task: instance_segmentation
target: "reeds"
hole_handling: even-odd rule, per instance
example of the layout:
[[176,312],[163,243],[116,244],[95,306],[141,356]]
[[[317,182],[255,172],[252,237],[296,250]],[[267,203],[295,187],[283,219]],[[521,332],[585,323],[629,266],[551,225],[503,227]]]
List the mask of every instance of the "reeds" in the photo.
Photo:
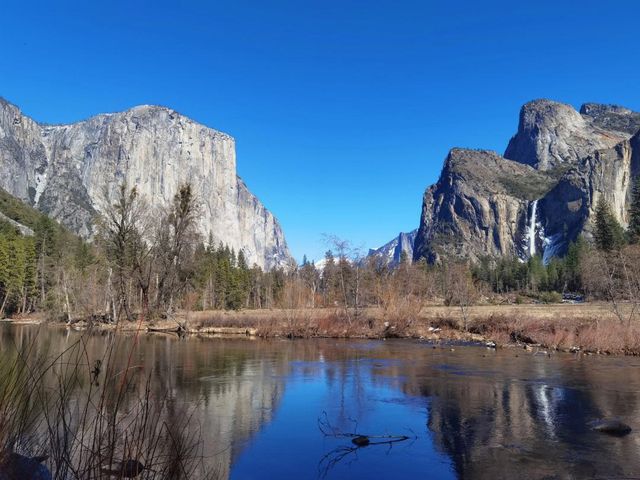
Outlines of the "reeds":
[[632,324],[623,324],[613,318],[579,317],[568,317],[552,319],[529,316],[520,316],[516,318],[504,315],[491,315],[484,318],[473,319],[468,331],[491,339],[500,344],[520,343],[525,344],[535,344],[554,349],[563,350],[579,350],[584,352],[640,355],[640,325]]
[[[158,378],[133,363],[138,340],[110,333],[104,336],[104,349],[101,353],[89,351],[85,335],[73,342],[67,349],[53,356],[45,349],[39,351],[34,340],[26,349],[13,348],[0,354],[0,451],[5,454],[16,452],[29,456],[47,455],[46,465],[55,479],[100,479],[129,478],[154,479],[217,479],[216,470],[204,456],[201,432],[193,417],[194,407],[187,408]],[[133,462],[140,466],[132,471]]]

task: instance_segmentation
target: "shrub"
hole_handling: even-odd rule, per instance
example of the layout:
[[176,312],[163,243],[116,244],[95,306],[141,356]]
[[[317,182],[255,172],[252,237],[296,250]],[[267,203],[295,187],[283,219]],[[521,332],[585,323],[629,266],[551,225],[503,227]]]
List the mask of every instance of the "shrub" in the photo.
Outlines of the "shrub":
[[538,298],[541,302],[549,304],[550,303],[558,303],[562,302],[562,296],[560,293],[553,291],[549,292],[542,292],[538,297]]

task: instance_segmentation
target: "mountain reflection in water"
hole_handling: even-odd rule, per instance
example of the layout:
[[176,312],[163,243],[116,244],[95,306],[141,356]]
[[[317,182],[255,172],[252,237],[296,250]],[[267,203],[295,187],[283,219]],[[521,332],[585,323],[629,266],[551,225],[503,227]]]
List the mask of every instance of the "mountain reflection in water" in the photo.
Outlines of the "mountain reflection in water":
[[[167,335],[141,335],[135,353],[135,364],[168,392],[190,405],[201,431],[206,460],[225,479],[241,480],[273,478],[315,479],[392,478],[535,479],[604,478],[640,476],[638,455],[640,424],[636,419],[640,388],[637,359],[558,354],[549,358],[514,349],[493,351],[478,347],[437,347],[416,341],[264,340],[187,337],[183,339]],[[81,335],[61,329],[5,325],[0,328],[0,355],[34,344],[39,351],[61,352]],[[378,435],[410,435],[416,439],[391,445],[372,445],[355,449],[328,467],[322,461],[328,453],[352,446],[349,439],[322,436],[317,421],[325,413],[331,424],[342,431]],[[589,430],[589,422],[600,417],[618,417],[635,428],[630,435],[619,439]],[[110,334],[84,334],[88,353],[98,359]],[[133,338],[123,335],[121,341],[130,348]]]

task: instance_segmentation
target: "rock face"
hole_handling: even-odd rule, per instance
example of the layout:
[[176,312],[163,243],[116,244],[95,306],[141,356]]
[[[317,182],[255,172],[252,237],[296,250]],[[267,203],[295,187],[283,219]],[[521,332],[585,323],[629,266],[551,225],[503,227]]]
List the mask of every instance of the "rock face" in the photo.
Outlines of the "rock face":
[[402,232],[395,238],[381,247],[374,249],[370,249],[367,256],[370,257],[378,257],[391,266],[397,266],[401,261],[404,254],[409,261],[412,261],[414,254],[414,245],[417,229],[407,233]]
[[454,149],[449,154],[438,182],[427,189],[424,196],[421,220],[415,243],[414,259],[425,258],[431,262],[453,257],[477,259],[483,256],[517,256],[523,259],[540,253],[545,261],[564,254],[570,242],[582,234],[589,238],[592,234],[594,209],[601,195],[609,202],[618,220],[626,227],[632,180],[640,171],[640,114],[619,106],[584,104],[579,113],[571,106],[547,100],[537,100],[522,106],[518,130],[502,157],[495,152]]
[[34,236],[34,231],[30,228],[10,218],[0,211],[0,222],[4,222],[10,225],[16,229],[21,235],[26,236]]
[[47,125],[39,124],[22,114],[17,107],[0,98],[0,166],[5,173],[0,180],[0,187],[61,222],[74,231],[86,237],[92,236],[95,216],[113,196],[122,182],[135,186],[151,206],[160,207],[167,205],[182,182],[190,181],[202,202],[199,229],[205,240],[211,235],[214,241],[226,244],[238,251],[242,249],[249,263],[268,269],[287,265],[291,258],[280,226],[275,218],[248,189],[236,173],[235,143],[232,137],[199,124],[170,109],[156,106],[141,106],[119,113],[98,115],[87,120],[67,125]]

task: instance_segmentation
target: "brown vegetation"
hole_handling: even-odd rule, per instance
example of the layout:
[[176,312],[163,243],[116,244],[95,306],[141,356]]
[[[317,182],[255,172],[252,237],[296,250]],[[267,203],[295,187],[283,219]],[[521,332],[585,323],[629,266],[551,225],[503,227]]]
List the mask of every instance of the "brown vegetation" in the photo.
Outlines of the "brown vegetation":
[[[246,335],[264,337],[306,338],[317,337],[340,338],[406,338],[423,339],[436,342],[461,341],[483,342],[494,341],[500,346],[515,345],[533,345],[550,349],[622,354],[640,354],[640,327],[620,323],[617,315],[606,302],[574,304],[516,304],[467,306],[464,317],[459,306],[429,305],[413,311],[410,316],[400,316],[398,321],[383,307],[364,308],[358,317],[350,323],[343,317],[341,308],[289,309],[227,311],[178,311],[176,317],[185,327],[185,333],[197,334]],[[175,320],[153,322],[152,327],[159,330],[175,331]],[[629,316],[634,308],[633,303],[619,303],[619,313]],[[137,323],[121,324],[120,328],[138,329]]]
[[[538,255],[525,261],[515,258],[484,258],[475,264],[455,259],[434,266],[404,258],[392,266],[386,257],[364,257],[349,242],[330,236],[322,270],[306,261],[289,269],[264,272],[259,267],[247,265],[244,254],[199,238],[195,229],[198,213],[198,197],[189,184],[182,186],[165,212],[150,212],[136,190],[122,185],[114,202],[106,203],[95,242],[91,245],[80,242],[74,252],[59,245],[45,256],[45,247],[37,242],[31,256],[25,257],[25,277],[13,286],[10,268],[0,268],[0,281],[5,289],[0,309],[20,315],[33,311],[48,311],[51,318],[75,325],[105,324],[110,328],[141,330],[144,325],[160,331],[215,333],[242,332],[264,336],[398,337],[457,338],[493,337],[500,342],[529,340],[552,347],[587,342],[589,348],[619,352],[635,352],[635,326],[640,316],[640,245],[623,239],[621,227],[611,228],[611,218],[603,214],[595,248],[582,238],[570,245],[564,259],[553,259],[545,265]],[[537,304],[557,304],[564,296],[607,302],[595,315],[581,313],[578,321],[564,310],[547,319],[548,306],[540,310]],[[513,312],[506,306],[492,312],[492,305],[507,305],[521,303],[526,310]],[[605,309],[617,325],[601,320]],[[16,291],[31,292],[28,297],[15,295]],[[11,265],[9,253],[2,264]],[[228,314],[230,310],[245,310],[239,314]],[[44,235],[40,243],[48,244]]]
[[[65,351],[49,356],[47,351],[36,351],[35,343],[25,349],[3,344],[3,355],[0,359],[0,458],[10,458],[13,453],[46,459],[45,464],[55,478],[67,479],[148,478],[186,479],[191,478],[216,478],[210,467],[204,467],[199,429],[190,418],[190,411],[167,389],[152,381],[150,372],[146,377],[132,361],[137,342],[125,342],[118,336],[106,336],[103,352],[88,351],[84,337],[70,345]],[[123,358],[127,367],[121,369]],[[0,466],[0,476],[5,473]]]

